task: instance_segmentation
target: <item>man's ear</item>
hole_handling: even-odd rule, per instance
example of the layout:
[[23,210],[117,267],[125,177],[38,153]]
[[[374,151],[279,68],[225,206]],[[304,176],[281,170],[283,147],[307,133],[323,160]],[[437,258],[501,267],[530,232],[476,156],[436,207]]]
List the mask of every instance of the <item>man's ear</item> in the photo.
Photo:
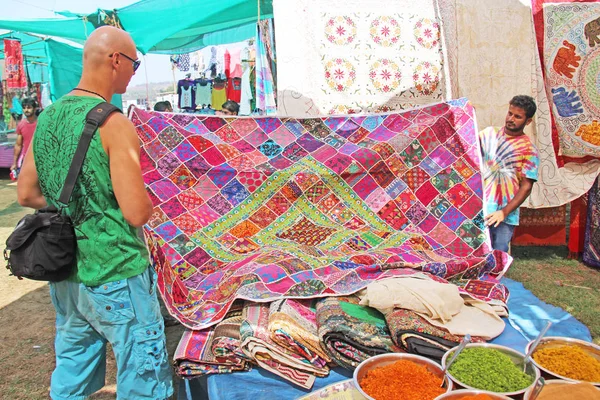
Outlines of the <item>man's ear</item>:
[[533,117],[528,119],[527,118],[526,125],[528,125],[533,121]]

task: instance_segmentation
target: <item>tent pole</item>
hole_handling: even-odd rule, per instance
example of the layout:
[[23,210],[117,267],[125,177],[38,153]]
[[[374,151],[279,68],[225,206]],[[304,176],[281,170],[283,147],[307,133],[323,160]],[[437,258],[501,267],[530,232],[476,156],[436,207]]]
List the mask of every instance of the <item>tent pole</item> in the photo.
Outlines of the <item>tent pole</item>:
[[145,71],[146,89],[147,95],[146,100],[146,104],[148,108],[150,106],[149,97],[149,87],[147,71],[147,61],[145,55],[144,56],[144,67]]
[[173,86],[173,92],[176,93],[177,93],[177,87],[175,75],[175,67],[173,63],[171,63],[172,70]]

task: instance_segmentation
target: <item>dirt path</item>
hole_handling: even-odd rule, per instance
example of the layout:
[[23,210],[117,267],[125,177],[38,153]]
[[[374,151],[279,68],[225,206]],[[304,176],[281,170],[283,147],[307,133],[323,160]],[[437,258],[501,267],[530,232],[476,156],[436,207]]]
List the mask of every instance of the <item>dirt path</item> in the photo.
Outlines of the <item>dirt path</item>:
[[[54,357],[54,324],[55,314],[50,298],[47,283],[19,279],[9,275],[2,258],[2,267],[0,267],[0,372],[0,397],[4,399],[23,400],[47,399],[51,374],[55,364]],[[16,202],[16,188],[9,180],[0,178],[0,255],[4,250],[6,239],[20,218],[31,211],[20,207]],[[106,387],[90,398],[96,400],[115,399],[115,363],[113,353],[109,350],[107,360],[107,372]],[[183,331],[183,326],[167,327],[167,345],[171,359]]]

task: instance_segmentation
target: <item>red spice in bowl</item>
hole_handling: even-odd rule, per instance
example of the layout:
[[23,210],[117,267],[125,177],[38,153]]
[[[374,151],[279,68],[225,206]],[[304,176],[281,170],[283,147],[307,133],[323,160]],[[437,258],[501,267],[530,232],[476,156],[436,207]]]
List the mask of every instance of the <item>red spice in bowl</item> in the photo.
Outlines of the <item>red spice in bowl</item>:
[[400,360],[391,364],[368,371],[365,377],[360,381],[360,385],[363,391],[371,397],[377,400],[400,399],[404,398],[414,400],[433,400],[438,396],[446,392],[446,388],[440,387],[443,378],[433,375],[426,367],[407,360]]

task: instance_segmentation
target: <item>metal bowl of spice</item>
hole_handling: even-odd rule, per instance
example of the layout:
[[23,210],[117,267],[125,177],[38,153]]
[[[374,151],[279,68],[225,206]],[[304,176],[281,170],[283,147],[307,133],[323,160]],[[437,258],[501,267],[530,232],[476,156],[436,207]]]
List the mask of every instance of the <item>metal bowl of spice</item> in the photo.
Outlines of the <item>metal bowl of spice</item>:
[[[532,356],[534,364],[541,370],[544,375],[572,382],[588,382],[596,386],[600,387],[600,347],[592,343],[577,339],[565,337],[544,337],[537,346]],[[526,346],[526,351],[529,351],[532,341]]]
[[[534,400],[556,400],[557,398],[568,399],[581,399],[596,400],[600,399],[600,389],[588,383],[581,383],[556,379],[545,380],[544,386],[540,394]],[[529,400],[534,388],[529,388],[522,399],[524,400]]]
[[[525,355],[508,347],[486,343],[473,343],[467,345],[448,370],[448,374],[455,384],[461,388],[491,392],[507,396],[516,396],[520,395],[533,386],[540,376],[540,372],[531,360],[525,363],[525,372],[523,372],[523,366]],[[456,347],[447,351],[442,360],[442,366],[445,366],[447,361],[456,349]]]
[[354,372],[353,380],[356,387],[366,399],[373,400],[396,398],[416,398],[433,400],[441,394],[451,391],[453,386],[450,380],[446,379],[442,388],[443,370],[439,364],[424,357],[406,353],[389,353],[372,357],[360,363]]
[[506,396],[494,393],[478,390],[461,389],[455,391],[449,392],[438,397],[434,400],[513,400]]

